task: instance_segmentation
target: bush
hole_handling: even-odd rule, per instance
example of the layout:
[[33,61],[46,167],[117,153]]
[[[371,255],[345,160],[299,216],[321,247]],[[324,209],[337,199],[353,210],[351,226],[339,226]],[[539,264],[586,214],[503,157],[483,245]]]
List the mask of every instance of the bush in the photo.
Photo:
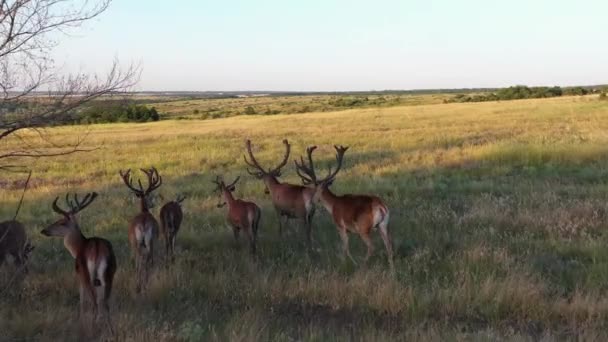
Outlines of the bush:
[[244,114],[249,115],[253,115],[257,113],[255,109],[251,106],[249,106],[245,108],[244,113]]
[[600,101],[604,101],[608,100],[608,96],[607,96],[606,92],[602,92],[601,94],[600,92],[599,99]]
[[161,118],[154,106],[150,108],[144,105],[126,104],[106,104],[99,102],[89,107],[81,112],[75,123],[101,123],[124,122],[144,122],[157,121]]

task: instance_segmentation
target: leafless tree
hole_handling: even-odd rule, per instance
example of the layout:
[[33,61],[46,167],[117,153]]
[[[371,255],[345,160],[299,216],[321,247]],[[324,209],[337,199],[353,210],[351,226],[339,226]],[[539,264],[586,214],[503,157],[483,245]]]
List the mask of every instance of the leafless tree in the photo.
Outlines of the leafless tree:
[[[36,158],[68,154],[84,150],[81,136],[74,141],[57,143],[53,142],[45,128],[50,126],[63,124],[72,121],[80,108],[87,103],[102,96],[126,91],[138,81],[140,68],[134,65],[122,69],[116,59],[104,76],[82,74],[70,75],[62,75],[55,66],[50,56],[51,51],[58,46],[58,37],[64,36],[105,11],[112,0],[0,0],[0,170],[12,170],[19,167],[23,158]],[[6,144],[13,139],[19,143]]]

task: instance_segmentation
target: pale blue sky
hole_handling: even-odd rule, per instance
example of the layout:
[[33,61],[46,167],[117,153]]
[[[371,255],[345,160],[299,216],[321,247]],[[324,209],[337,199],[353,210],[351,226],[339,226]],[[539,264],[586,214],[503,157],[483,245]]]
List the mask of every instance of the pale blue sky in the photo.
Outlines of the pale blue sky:
[[242,1],[148,0],[114,0],[107,12],[70,37],[63,38],[55,54],[56,62],[67,70],[105,70],[116,56],[123,62],[140,61],[143,65],[143,75],[137,90],[304,90],[313,91],[434,88],[487,87],[519,84],[536,85],[567,85],[608,83],[608,0],[512,0],[506,1],[458,0],[295,1],[279,0]]

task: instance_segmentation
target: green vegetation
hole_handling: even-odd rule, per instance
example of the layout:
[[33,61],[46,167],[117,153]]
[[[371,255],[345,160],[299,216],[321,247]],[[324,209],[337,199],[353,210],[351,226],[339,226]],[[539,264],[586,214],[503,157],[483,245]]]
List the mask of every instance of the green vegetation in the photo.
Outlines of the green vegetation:
[[136,122],[140,123],[145,122],[158,121],[160,117],[155,107],[154,106],[150,107],[143,105],[110,101],[96,101],[89,106],[77,115],[77,123],[85,124],[98,123],[131,122]]
[[503,88],[496,91],[480,93],[481,94],[458,94],[451,98],[445,101],[445,103],[458,102],[479,102],[494,101],[511,100],[528,99],[547,98],[564,96],[582,96],[592,93],[593,90],[583,87],[572,87],[561,89],[563,88],[557,86],[553,87],[530,87],[520,85],[512,87]]
[[[99,191],[100,198],[78,216],[85,235],[103,236],[113,242],[119,265],[111,307],[119,340],[144,341],[205,340],[209,341],[364,340],[606,340],[608,336],[608,206],[606,199],[608,172],[608,102],[592,97],[558,97],[549,99],[372,108],[297,115],[247,116],[205,121],[167,121],[139,124],[109,124],[53,128],[48,131],[59,141],[72,141],[82,130],[88,130],[87,147],[102,146],[93,152],[39,160],[20,215],[35,245],[27,278],[0,298],[0,330],[5,340],[75,340],[78,292],[72,259],[58,240],[42,237],[38,232],[56,217],[51,211],[51,199],[68,191]],[[396,275],[390,275],[379,236],[374,237],[376,252],[367,268],[340,260],[339,238],[328,214],[320,207],[313,221],[316,255],[307,256],[302,229],[291,221],[286,239],[279,240],[277,219],[261,182],[247,175],[242,158],[245,137],[254,140],[259,163],[273,166],[283,153],[281,139],[288,137],[292,145],[292,159],[304,153],[306,145],[318,144],[319,168],[333,161],[333,143],[351,146],[345,157],[345,165],[332,188],[337,193],[365,193],[381,195],[391,210],[391,227],[395,248]],[[137,212],[137,205],[120,181],[117,170],[155,165],[163,177],[162,195],[167,199],[184,192],[185,220],[177,242],[177,264],[170,270],[158,267],[152,279],[150,293],[140,300],[133,296],[133,268],[127,244],[127,220]],[[217,173],[230,178],[242,175],[235,195],[258,202],[262,209],[258,261],[251,260],[244,241],[236,248],[210,183]],[[21,193],[21,174],[3,174],[0,196],[0,217],[10,218]],[[365,245],[353,236],[350,250],[359,261],[364,257]],[[299,182],[292,165],[286,166],[282,181]],[[11,266],[0,268],[0,286],[6,282]],[[0,148],[12,149],[21,142],[15,139]]]

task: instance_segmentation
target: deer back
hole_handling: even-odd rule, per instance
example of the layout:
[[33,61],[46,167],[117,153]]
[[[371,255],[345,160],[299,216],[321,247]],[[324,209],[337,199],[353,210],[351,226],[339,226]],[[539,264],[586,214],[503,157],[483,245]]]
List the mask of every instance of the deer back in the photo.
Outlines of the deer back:
[[170,226],[174,231],[170,232],[174,234],[179,230],[183,217],[183,212],[180,204],[175,201],[171,201],[162,206],[160,213],[161,229],[164,235],[165,234],[169,233]]
[[21,255],[25,252],[27,241],[27,237],[24,226],[19,222],[15,220],[8,220],[0,223],[0,257],[8,253],[9,253],[14,255],[18,253]]

